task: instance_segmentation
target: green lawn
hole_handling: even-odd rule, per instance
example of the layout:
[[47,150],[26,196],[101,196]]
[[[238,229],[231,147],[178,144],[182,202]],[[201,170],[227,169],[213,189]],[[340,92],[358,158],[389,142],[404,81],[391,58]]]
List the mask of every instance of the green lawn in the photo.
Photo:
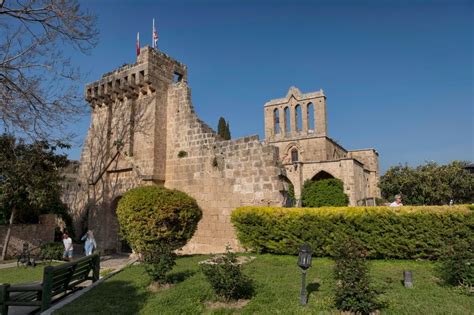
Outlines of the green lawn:
[[[42,279],[44,266],[48,266],[45,264],[40,264],[35,267],[19,267],[21,268],[16,267],[0,269],[0,283],[8,283],[12,284],[30,282],[35,281],[39,281]],[[54,266],[58,263],[53,263]]]
[[[255,280],[256,293],[247,306],[239,310],[233,309],[207,310],[204,303],[215,299],[210,287],[196,264],[209,256],[192,256],[179,258],[172,274],[176,281],[173,287],[153,293],[148,292],[147,287],[149,280],[142,266],[131,266],[54,314],[203,314],[332,314],[337,313],[333,306],[332,297],[334,285],[331,275],[333,264],[330,259],[320,258],[313,260],[313,266],[308,272],[309,304],[306,308],[299,307],[300,273],[296,265],[296,257],[290,256],[259,255],[254,261],[246,265],[245,271]],[[472,314],[474,309],[474,298],[460,293],[455,289],[439,286],[434,269],[434,264],[430,262],[404,261],[380,261],[372,261],[373,279],[378,286],[383,286],[385,290],[384,298],[388,303],[388,307],[382,310],[382,314]],[[414,289],[405,289],[401,283],[402,271],[408,269],[414,272]]]

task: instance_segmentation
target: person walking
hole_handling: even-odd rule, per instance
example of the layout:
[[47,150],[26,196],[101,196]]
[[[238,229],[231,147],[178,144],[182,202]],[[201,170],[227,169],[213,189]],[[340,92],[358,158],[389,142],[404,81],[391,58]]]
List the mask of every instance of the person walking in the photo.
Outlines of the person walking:
[[63,242],[64,248],[63,259],[67,261],[68,261],[72,260],[73,256],[73,245],[72,240],[66,231],[63,234]]
[[83,242],[85,239],[85,243],[84,247],[86,256],[88,256],[92,254],[93,250],[97,248],[97,245],[92,230],[88,230],[87,232],[81,239]]

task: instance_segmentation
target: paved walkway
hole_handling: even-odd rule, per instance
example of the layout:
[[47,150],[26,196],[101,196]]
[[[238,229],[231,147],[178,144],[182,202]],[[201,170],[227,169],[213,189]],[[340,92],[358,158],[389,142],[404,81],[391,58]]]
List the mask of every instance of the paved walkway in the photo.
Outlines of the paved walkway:
[[[101,268],[101,272],[105,270],[109,270],[111,272],[120,269],[133,261],[127,256],[123,255],[109,255],[107,256],[101,256],[101,263],[100,261]],[[10,306],[8,315],[19,315],[34,314],[34,310],[37,308],[32,307]],[[0,269],[15,267],[17,266],[16,262],[12,263],[0,264]],[[88,281],[84,283],[86,287],[92,283]],[[80,258],[79,255],[76,259]]]

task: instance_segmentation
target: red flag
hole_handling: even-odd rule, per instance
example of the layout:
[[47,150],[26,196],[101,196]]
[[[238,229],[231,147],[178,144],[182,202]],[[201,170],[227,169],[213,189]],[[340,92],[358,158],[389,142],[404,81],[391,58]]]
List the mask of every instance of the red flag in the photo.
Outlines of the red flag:
[[139,36],[139,32],[137,33],[136,46],[136,55],[139,56],[140,52],[140,47]]
[[157,32],[155,26],[155,19],[153,19],[153,25],[152,34],[153,32],[152,38],[153,42],[152,40],[152,46],[153,48],[157,48],[157,44],[158,38]]

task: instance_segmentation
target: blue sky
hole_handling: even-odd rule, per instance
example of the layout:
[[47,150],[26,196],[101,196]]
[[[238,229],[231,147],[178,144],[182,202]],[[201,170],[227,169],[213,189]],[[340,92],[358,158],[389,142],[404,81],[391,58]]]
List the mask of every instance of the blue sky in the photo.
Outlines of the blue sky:
[[[82,1],[81,5],[97,14],[100,37],[99,45],[87,57],[71,51],[73,60],[87,75],[89,82],[125,63],[135,62],[135,34],[140,31],[141,45],[151,45],[151,24],[154,16],[159,36],[158,46],[161,50],[187,65],[194,106],[200,117],[215,128],[220,115],[229,120],[233,138],[258,133],[263,140],[263,105],[268,100],[285,96],[290,86],[296,86],[305,93],[323,88],[327,97],[329,134],[347,149],[376,148],[380,155],[381,171],[400,163],[414,165],[433,160],[442,164],[457,159],[474,161],[473,48],[473,1],[216,1],[109,1]],[[87,132],[90,117],[86,116],[70,127],[79,137],[69,154],[72,159],[79,159],[82,142]]]

